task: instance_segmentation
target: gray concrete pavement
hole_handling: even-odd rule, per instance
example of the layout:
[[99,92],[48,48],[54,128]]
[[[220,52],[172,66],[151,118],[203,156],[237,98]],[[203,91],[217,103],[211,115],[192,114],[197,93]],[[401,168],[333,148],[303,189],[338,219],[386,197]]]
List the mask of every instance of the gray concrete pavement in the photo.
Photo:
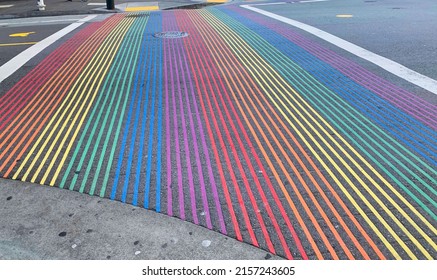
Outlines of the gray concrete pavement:
[[126,204],[56,188],[10,180],[0,179],[0,259],[70,259],[108,259],[129,260],[152,259],[185,259],[223,260],[228,259],[281,259],[262,250],[194,224]]
[[[45,10],[42,11],[38,9],[37,2],[36,0],[20,0],[16,1],[8,0],[0,0],[0,19],[45,16],[72,15],[81,14],[112,13],[122,12],[128,5],[137,5],[141,4],[141,6],[156,5],[157,1],[153,0],[126,0],[114,1],[115,5],[115,10],[108,10],[106,6],[106,0],[91,0],[85,1],[75,0],[71,1],[63,0],[44,0]],[[164,0],[159,2],[159,9],[163,10],[168,9],[185,6],[206,4],[207,1],[199,0]]]
[[[10,180],[0,179],[0,236],[0,259],[26,260],[37,259],[115,259],[123,260],[157,259],[282,259],[267,252],[197,225],[141,208],[117,202],[50,187]],[[15,2],[13,7],[0,9],[0,18],[19,18],[35,16],[65,15],[95,13],[107,13],[120,12],[120,10],[108,11],[96,5],[89,5],[85,2],[76,1],[72,3],[63,0],[45,1],[47,5],[46,11],[37,11],[34,1],[0,1],[0,5],[6,6],[11,2]],[[191,1],[164,1],[163,7],[191,4]]]

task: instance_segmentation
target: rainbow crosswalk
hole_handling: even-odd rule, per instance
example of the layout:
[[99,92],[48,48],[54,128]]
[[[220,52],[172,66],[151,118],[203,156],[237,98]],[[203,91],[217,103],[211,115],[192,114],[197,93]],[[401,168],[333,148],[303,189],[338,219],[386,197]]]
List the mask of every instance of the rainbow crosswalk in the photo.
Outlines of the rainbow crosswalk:
[[[58,187],[129,203],[192,222],[290,259],[437,259],[436,106],[379,77],[357,64],[323,47],[280,23],[236,6],[229,5],[207,9],[117,14],[101,22],[90,23],[47,57],[0,98],[0,173],[2,177]],[[154,34],[167,31],[183,31],[190,34],[182,39],[157,38]]]

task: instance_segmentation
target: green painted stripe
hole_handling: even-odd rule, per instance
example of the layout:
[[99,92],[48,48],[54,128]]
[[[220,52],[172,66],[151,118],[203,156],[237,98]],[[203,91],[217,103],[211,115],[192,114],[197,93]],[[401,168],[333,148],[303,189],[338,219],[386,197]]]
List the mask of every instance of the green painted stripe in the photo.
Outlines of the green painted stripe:
[[[124,72],[123,82],[121,83],[122,79],[118,78],[114,88],[112,91],[112,98],[108,109],[104,110],[102,109],[100,113],[105,111],[106,113],[102,124],[98,123],[93,127],[92,135],[95,134],[96,129],[99,129],[98,139],[93,143],[91,135],[87,143],[87,147],[94,144],[94,148],[88,164],[84,178],[82,182],[81,189],[84,188],[90,174],[91,168],[93,163],[103,135],[106,124],[110,114],[112,114],[113,120],[116,116],[118,111],[118,107],[112,108],[113,106],[115,96],[118,96],[117,103],[118,106],[123,95],[129,96],[130,92],[125,92],[125,94],[121,94],[120,87],[126,84],[127,77],[135,72],[135,67],[132,65],[137,61],[138,53],[141,44],[142,36],[136,36],[143,31],[148,21],[149,17],[140,17],[140,20],[137,20],[135,29],[132,29],[132,33],[125,36],[132,39],[127,46],[128,56],[124,61],[121,55],[117,70],[120,65],[124,66],[121,71],[116,71],[115,76],[121,76]],[[100,173],[95,173],[92,186],[91,184],[90,194],[93,195],[96,187],[96,183]],[[102,152],[99,159],[98,165],[103,163],[106,156],[106,150],[102,148]],[[114,79],[107,79],[111,82],[110,89],[113,85]],[[107,146],[108,137],[105,138],[104,146]],[[111,130],[108,130],[107,135],[111,135]],[[124,117],[124,115],[120,115],[120,119]],[[127,65],[127,70],[124,69]]]
[[[115,136],[112,140],[112,145],[109,154],[109,158],[100,157],[97,170],[100,175],[100,170],[104,162],[108,163],[106,167],[105,173],[103,177],[103,181],[102,188],[100,192],[100,196],[103,197],[105,196],[106,189],[109,180],[111,168],[114,161],[115,154],[118,141],[121,132],[123,119],[124,118],[120,117],[117,124],[115,131]],[[129,80],[128,86],[125,92],[130,93],[125,95],[121,109],[120,116],[125,116],[125,112],[128,104],[129,95],[131,92],[131,88],[133,84],[134,76],[135,71],[132,71]],[[107,134],[104,144],[103,149],[106,150],[108,146],[111,139],[109,134]],[[115,119],[116,115],[113,115],[109,129],[111,132],[115,123]],[[137,60],[142,43],[137,46],[137,52],[135,61]],[[92,185],[97,185],[97,177],[95,177],[93,181]],[[140,42],[142,42],[142,36]],[[118,103],[117,106],[118,109]]]
[[[222,36],[228,36],[232,38],[229,41],[231,45],[235,41],[241,40],[236,36],[240,36],[246,41],[260,54],[265,54],[265,50],[258,45],[260,45],[268,49],[272,47],[267,43],[259,36],[254,36],[252,31],[246,28],[242,28],[243,32],[235,33],[235,30],[239,30],[233,25],[240,26],[233,19],[227,16],[223,16],[221,12],[215,11],[214,13],[221,22],[216,20],[207,14],[207,12],[203,12],[204,16],[209,19],[212,23],[217,29],[221,29]],[[400,211],[405,218],[414,226],[416,230],[420,232],[423,237],[430,241],[429,238],[423,231],[405,212],[387,193],[382,187],[378,187],[379,191],[384,197],[396,207],[397,211]],[[420,250],[425,254],[427,254],[425,249],[411,236],[411,234],[393,213],[392,211],[388,210],[386,206],[382,202],[379,198],[376,201],[379,205],[385,209],[384,212],[391,217],[397,226],[402,229],[403,232],[412,238],[416,246],[420,247]],[[290,60],[275,49],[273,49],[272,54],[266,56],[266,61],[270,61],[269,66],[265,66],[257,65],[257,67],[264,67],[266,70],[260,70],[267,74],[274,69],[267,69],[281,63],[276,63],[272,65],[273,58],[279,59],[279,58],[286,62],[291,64]],[[387,186],[391,189],[393,193],[397,195],[405,204],[409,206],[410,210],[416,213],[416,214],[428,227],[432,227],[421,214],[417,212],[405,198],[400,195],[393,187],[388,184]],[[369,177],[371,176],[366,173],[362,173],[362,168],[354,158],[350,155],[346,149],[342,152],[351,160],[353,160],[354,164],[359,172],[366,176],[369,180],[374,181],[374,179]],[[314,121],[321,131],[325,130],[321,125],[316,119],[308,113],[307,114],[310,118],[306,120],[306,116],[302,116],[306,123],[310,119]],[[317,85],[317,81],[313,80],[309,76],[309,80],[312,81],[312,84],[306,84],[310,87],[306,87],[303,91],[309,91],[314,90],[314,85]],[[378,197],[370,187],[366,185],[362,185],[367,191],[370,195],[376,199]],[[296,109],[292,102],[287,98],[283,94],[283,96],[290,107]],[[395,237],[399,243],[403,248],[407,249],[404,242],[398,237]],[[337,145],[340,144],[334,140],[332,136],[326,134],[327,138]],[[379,218],[380,222],[388,226],[387,229],[391,228],[382,217]],[[282,75],[287,77],[289,73],[294,73],[292,72],[285,72],[281,71]],[[288,83],[296,87],[295,83],[288,78]],[[409,250],[406,251],[410,256],[414,258],[414,254]],[[300,104],[298,100],[294,100],[294,104],[296,101],[299,107],[305,107]],[[358,156],[353,147],[350,147],[351,151],[357,156]],[[367,166],[371,172],[375,172],[372,166]],[[321,137],[322,137],[318,131],[314,130],[314,133]],[[372,212],[376,213],[374,207],[370,207]],[[357,178],[358,174],[353,174],[354,177],[360,180],[362,178]],[[386,180],[381,175],[377,176],[382,180]],[[226,22],[228,26],[224,27],[222,22]],[[226,28],[230,28],[233,32],[226,31]],[[234,51],[236,52],[240,52],[237,47]],[[322,138],[319,138],[324,142],[327,141]],[[309,107],[310,111],[314,110],[310,107]],[[323,150],[320,150],[324,153],[327,153]],[[360,158],[359,162],[360,161],[365,160]],[[343,164],[347,167],[345,161]],[[391,230],[393,234],[397,234]],[[295,99],[290,94],[289,96]],[[329,147],[330,150],[334,148]],[[283,87],[284,91],[286,86]],[[237,34],[239,35],[231,35],[233,34]],[[253,41],[252,38],[256,38]],[[303,104],[307,104],[304,101]],[[323,132],[327,134],[327,131]],[[341,140],[345,143],[343,139]],[[323,147],[318,147],[321,149]],[[322,118],[322,122],[324,121]],[[315,144],[319,145],[318,143]],[[374,183],[370,184],[373,185]]]
[[[93,88],[98,80],[97,78],[101,73],[103,69],[102,67],[108,63],[108,56],[111,52],[105,49],[109,46],[106,43],[105,48],[100,49],[93,57],[69,91],[68,95],[60,106],[48,125],[47,124],[44,131],[39,137],[28,156],[23,162],[19,169],[14,176],[14,178],[18,175],[21,170],[27,163],[31,154],[37,153],[22,179],[23,181],[27,181],[27,177],[30,173],[34,174],[30,182],[36,182],[37,177],[47,162],[49,156],[53,150],[59,152],[61,147],[63,147],[73,126],[78,125],[74,123],[70,123],[73,115],[76,116],[83,109],[84,105],[92,101],[94,96],[90,94],[84,94]],[[111,32],[112,36],[108,37],[105,42],[112,40],[117,36],[115,32]],[[48,151],[44,152],[49,143],[51,143]],[[57,157],[52,157],[53,165]],[[37,163],[37,170],[32,171],[35,166]],[[41,160],[40,158],[44,153],[44,158]],[[67,128],[67,133],[62,131]],[[58,167],[63,165],[58,162]],[[60,143],[56,140],[60,137]],[[44,142],[40,147],[40,141]],[[55,148],[55,144],[59,148]]]
[[[130,25],[133,21],[133,19],[125,18],[118,25],[114,30],[111,37],[110,37],[103,43],[99,52],[104,53],[108,50],[106,49],[113,47],[113,44],[119,40],[126,30]],[[82,143],[86,135],[86,133],[82,133],[78,143],[67,168],[61,181],[60,185],[61,189],[65,187],[67,180],[76,159],[79,154]],[[89,129],[90,123],[93,118],[96,108],[95,106],[92,112],[84,129],[85,132]],[[74,174],[69,188],[73,189],[75,185],[78,178],[78,174]],[[100,93],[98,99],[100,100],[102,96]],[[78,168],[81,169],[81,164],[79,164]],[[77,167],[75,171],[78,171]],[[97,105],[99,101],[96,102]]]
[[[308,98],[312,105],[320,112],[344,135],[364,154],[395,182],[412,198],[425,210],[437,220],[437,216],[430,209],[405,186],[400,182],[398,178],[385,168],[383,164],[368,152],[370,150],[379,155],[384,154],[375,150],[374,146],[370,145],[369,142],[378,145],[384,146],[382,150],[387,151],[386,146],[394,151],[408,163],[417,169],[411,170],[401,161],[394,157],[392,153],[387,153],[387,156],[398,163],[433,194],[437,194],[437,191],[431,186],[436,184],[436,179],[422,169],[405,156],[408,155],[429,169],[430,171],[435,172],[435,170],[422,160],[396,141],[354,109],[346,102],[340,98],[334,99],[337,95],[325,87],[287,57],[279,52],[261,37],[230,17],[222,14],[221,12],[214,11],[215,15],[230,26],[236,32],[263,55],[264,58],[271,62],[272,66],[280,71],[287,80],[295,87],[301,89],[306,89],[311,88],[316,90],[318,100],[314,97],[318,102]],[[399,169],[394,167],[391,161],[384,156],[380,156],[380,160],[389,166],[400,176],[408,182],[418,192],[436,208],[437,203]],[[368,123],[368,126],[364,124],[360,125],[353,123],[354,128],[350,128],[345,121],[340,119],[339,116],[356,120],[361,119]],[[303,72],[304,82],[290,80],[288,73]],[[374,132],[374,129],[394,143],[405,152],[405,154],[398,151],[389,143],[379,135]],[[359,131],[364,135],[366,129],[375,136],[363,138],[355,131]],[[414,171],[422,173],[425,176],[431,181],[431,185],[427,183],[420,177]],[[333,106],[335,114],[326,104],[338,104],[338,106]],[[367,146],[363,147],[355,140],[358,139]],[[340,112],[339,108],[347,108],[346,112]],[[382,145],[377,143],[375,139],[382,141]],[[338,122],[329,116],[332,115]],[[344,128],[338,123],[343,123]],[[350,135],[351,132],[355,138]],[[330,99],[325,99],[325,96]]]

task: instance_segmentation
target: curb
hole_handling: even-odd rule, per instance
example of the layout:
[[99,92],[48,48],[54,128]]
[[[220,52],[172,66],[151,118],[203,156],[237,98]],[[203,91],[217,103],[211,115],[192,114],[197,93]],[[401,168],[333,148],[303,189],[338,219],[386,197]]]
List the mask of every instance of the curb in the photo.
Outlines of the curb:
[[19,260],[172,260],[262,260],[266,259],[279,260],[283,259],[265,251],[214,231],[177,218],[120,202],[63,189],[6,179],[0,179],[0,259]]

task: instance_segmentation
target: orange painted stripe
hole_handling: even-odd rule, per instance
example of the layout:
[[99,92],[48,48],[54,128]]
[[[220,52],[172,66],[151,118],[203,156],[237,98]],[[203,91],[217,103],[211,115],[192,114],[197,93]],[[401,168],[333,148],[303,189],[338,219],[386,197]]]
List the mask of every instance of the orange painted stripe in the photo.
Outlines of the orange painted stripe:
[[[48,121],[53,111],[57,109],[58,104],[62,101],[64,96],[81,71],[85,66],[89,59],[97,50],[102,42],[118,23],[122,20],[123,16],[114,16],[81,46],[72,56],[53,76],[39,91],[34,97],[15,119],[22,119],[18,125],[12,124],[10,126],[14,127],[12,134],[8,132],[9,127],[0,134],[0,138],[4,137],[4,134],[8,133],[8,137],[15,136],[11,142],[16,147],[11,151],[5,149],[0,157],[1,159],[6,152],[10,153],[8,157],[0,167],[1,170],[7,165],[12,158],[20,158],[24,154]],[[10,165],[7,171],[5,172],[4,177],[8,177],[17,163],[15,159]],[[60,92],[56,99],[49,95],[55,90]],[[26,120],[33,120],[27,123],[30,127],[22,124]],[[67,84],[62,84],[62,81],[67,81]],[[19,154],[13,157],[19,149]],[[16,132],[17,128],[21,128],[19,132]],[[27,139],[30,133],[31,137]],[[6,141],[1,142],[6,144]],[[62,88],[57,89],[58,86]],[[21,146],[25,143],[24,147]]]
[[[265,208],[270,219],[271,220],[285,252],[285,255],[289,258],[293,258],[281,230],[277,222],[276,218],[271,209],[270,204],[265,195],[253,166],[251,166],[250,170],[254,181]],[[280,205],[278,196],[274,192],[272,184],[266,174],[267,174],[258,157],[249,138],[240,118],[231,102],[228,102],[233,113],[234,118],[237,122],[246,141],[251,149],[252,154],[257,162],[260,169],[268,184],[270,190],[273,190],[275,202]],[[230,92],[235,91],[241,94],[241,93],[238,87],[232,87],[229,82],[229,80],[223,72],[223,68],[219,67],[223,78],[227,85],[227,88],[223,84],[223,80],[220,79],[220,83],[224,93],[229,92],[225,89],[229,89]],[[237,137],[242,151],[244,155],[246,162],[250,162],[247,153],[240,137]],[[208,39],[207,44],[211,54],[211,41]],[[219,59],[219,61],[215,60],[217,66],[222,65],[223,61]],[[233,119],[228,110],[225,109],[229,119]],[[214,66],[214,74],[219,77],[217,70]],[[232,123],[231,126],[237,136],[236,128],[235,128]],[[241,112],[244,119],[248,120],[244,112]],[[249,128],[253,135],[255,134],[251,125]],[[285,212],[282,207],[280,207],[282,215]],[[214,43],[217,43],[217,37],[216,37]],[[235,82],[232,78],[232,82],[235,86]],[[229,101],[229,94],[226,95]],[[209,36],[204,36],[205,40]],[[222,103],[226,103],[225,102],[222,98]],[[220,96],[223,98],[224,94]]]
[[[247,192],[251,203],[254,207],[254,209],[258,209],[256,201],[248,183],[248,179],[244,170],[241,164],[241,160],[238,155],[235,145],[222,112],[219,109],[218,113],[219,121],[223,124],[224,132],[233,155]],[[259,212],[254,211],[268,247],[271,253],[275,253],[274,247],[265,226],[264,220]],[[213,89],[218,89],[221,87],[217,84],[217,80],[211,75],[204,75],[205,71],[200,71],[200,73],[207,82],[210,89],[209,92],[213,93],[217,91]],[[213,105],[217,108],[220,107],[215,94],[206,94],[207,102],[211,111],[214,111]],[[224,137],[220,137],[222,151],[225,152],[225,156],[229,171],[237,168],[232,164],[223,141]],[[234,173],[232,171],[234,184],[238,193],[240,206],[245,210],[245,202],[239,189],[237,180]],[[248,228],[253,244],[258,245],[253,229],[254,228]],[[246,224],[250,226],[250,221],[247,212],[243,214],[246,218]],[[202,50],[199,45],[198,41],[198,52]],[[219,133],[218,127],[216,127],[216,132]],[[191,39],[194,36],[190,36]],[[214,114],[213,117],[215,119]]]
[[[266,129],[268,130],[278,147],[286,158],[289,165],[292,166],[295,173],[304,185],[308,193],[313,194],[310,190],[300,174],[295,168],[292,161],[274,134],[280,135],[280,136],[287,147],[287,151],[292,152],[293,159],[297,160],[299,164],[304,170],[306,174],[322,196],[323,199],[346,232],[354,244],[365,259],[370,259],[367,253],[363,248],[327,197],[322,187],[320,186],[297,153],[290,144],[282,132],[285,131],[314,170],[326,186],[356,227],[380,259],[386,259],[374,242],[356,219],[328,181],[289,129],[288,127],[277,114],[275,110],[266,98],[258,86],[254,83],[253,79],[243,80],[246,82],[250,82],[250,86],[245,85],[251,92],[249,96],[255,98],[258,104],[256,106],[251,99],[251,106],[256,110]],[[265,113],[270,122],[268,125],[261,115],[256,107],[261,107]],[[243,66],[239,64],[230,68],[233,69],[241,69],[247,77],[249,75]],[[279,158],[276,158],[288,180],[292,183],[291,179],[281,163]],[[258,96],[260,96],[268,107],[267,110],[263,105]],[[271,130],[271,126],[275,127],[276,133]],[[312,200],[317,203],[316,198],[311,196]],[[271,115],[275,115],[275,120],[272,119]],[[324,212],[319,206],[318,210]],[[236,59],[231,59],[231,61],[236,61]],[[277,124],[281,124],[279,128]],[[253,92],[254,89],[257,93]]]
[[[298,209],[294,206],[294,203],[291,203],[290,206],[293,210],[293,212],[297,213],[297,216],[301,226],[309,240],[309,241],[313,248],[316,254],[319,259],[323,259],[323,255],[322,254],[318,248],[311,235],[303,220],[304,219],[299,219]],[[206,33],[205,31],[202,35],[206,37],[208,33],[209,34],[213,34],[217,33],[212,29],[208,29]],[[223,45],[223,42],[220,49],[220,52],[223,52],[223,50],[228,49],[227,45]],[[291,198],[287,197],[288,202],[291,202]],[[200,25],[201,23],[197,21],[195,25]],[[209,51],[213,54],[215,54],[215,52],[211,51]],[[219,37],[218,33],[215,37]],[[322,232],[322,234],[324,233],[320,230],[319,232]],[[328,243],[329,245],[329,242],[325,242]],[[234,59],[237,60],[237,58]]]
[[[291,259],[292,255],[279,226],[261,187],[256,174],[252,174],[254,178],[253,178],[258,188],[258,190],[267,209],[268,214],[278,235],[284,251],[287,257]],[[219,54],[221,52],[225,52],[228,50],[222,47],[217,36],[209,35],[214,33],[214,31],[209,29],[207,26],[200,22],[196,22],[195,26],[202,26],[203,32],[199,29],[204,39],[208,46],[209,52]],[[223,76],[228,87],[231,91],[238,92],[241,96],[241,93],[232,75],[225,75],[223,68],[227,71],[227,67],[220,67],[220,65],[227,65],[230,63],[222,61],[222,57],[214,57],[213,65],[217,65],[222,75],[218,75],[217,71],[211,74],[215,76]],[[297,236],[281,203],[263,166],[261,165],[260,167],[264,177],[268,184],[269,188],[272,193],[276,203],[280,210],[281,214],[285,220],[289,229],[293,234],[295,239]],[[249,141],[245,130],[240,122],[239,124],[244,135],[245,135],[246,141]],[[233,109],[235,118],[238,117],[234,107],[230,101],[230,107]],[[259,165],[261,164],[253,148],[251,153],[256,155],[255,156]],[[240,108],[243,117],[248,124],[247,117]],[[253,129],[249,123],[249,128],[253,135],[256,136]],[[305,255],[303,248],[300,244],[302,254]],[[265,150],[260,146],[260,147],[265,156]],[[215,46],[220,46],[220,52],[218,50]],[[266,157],[270,164],[272,162]],[[249,146],[254,147],[250,143]],[[213,42],[210,41],[212,37]],[[233,83],[233,86],[229,83]]]
[[[208,115],[203,97],[203,94],[199,94],[200,103],[205,120],[209,138],[214,148],[213,150],[214,156],[219,167],[219,173],[225,195],[225,198],[230,211],[232,223],[235,231],[237,240],[243,241],[242,235],[238,221],[236,217],[232,201],[230,196],[230,192],[227,186],[227,182],[225,177],[222,163],[218,152],[220,147],[224,147],[223,138],[219,129],[217,121],[214,115],[212,115],[213,124],[212,126],[209,120]],[[241,208],[242,214],[253,245],[259,247],[259,245],[254,233],[253,229],[244,204],[233,169],[228,170],[236,190],[238,204]],[[187,49],[187,54],[189,58],[190,66],[193,73],[201,73],[203,64],[198,62],[197,57],[198,53],[193,51],[195,48],[191,46],[191,38],[188,38],[188,40],[184,40],[185,44],[189,46]],[[205,82],[204,78],[194,75],[194,81],[199,92],[208,92],[208,88],[213,88],[209,81]],[[226,149],[222,150],[224,152],[226,164],[230,165],[229,158]],[[218,146],[215,140],[214,133],[219,135],[219,144]],[[185,25],[185,30],[189,31],[189,27]],[[215,133],[212,129],[213,125],[215,128]],[[192,24],[188,26],[192,27]]]
[[[369,257],[358,241],[347,226],[334,207],[329,201],[320,186],[308,170],[296,153],[289,144],[276,124],[276,122],[271,119],[268,113],[266,113],[273,125],[282,136],[284,141],[297,159],[311,180],[319,190],[327,204],[347,233],[364,258],[369,259]],[[267,128],[288,162],[295,172],[311,197],[317,208],[335,235],[340,244],[345,251],[349,258],[353,259],[353,256],[340,236],[339,236],[326,214],[321,207],[300,174],[294,166],[291,160],[271,130],[269,125],[265,123],[265,122],[260,113],[258,113],[262,120],[266,128]],[[352,218],[355,225],[359,228],[360,232],[364,233],[366,239],[381,259],[386,259],[383,255],[359,224],[355,219],[343,202],[339,199],[343,208],[347,211],[348,215]],[[241,83],[241,79],[238,79],[242,88],[247,88],[251,91],[252,94],[247,96],[255,97],[259,101],[256,94],[251,90],[254,89],[258,92],[258,95],[264,97],[259,88],[253,81],[254,80],[249,78],[251,85],[247,87],[247,83],[244,87]],[[292,182],[288,173],[278,157],[276,157],[277,161],[280,165],[281,168],[287,176],[289,181]],[[247,75],[245,68],[240,65],[234,66],[230,69],[242,69],[245,73]],[[289,133],[292,136],[287,127],[282,122],[280,118],[276,115],[277,119]],[[320,171],[309,158],[307,158],[312,164],[312,165],[319,175],[321,175]],[[332,189],[332,187],[327,182],[323,175],[321,177],[325,183]],[[270,106],[271,112],[275,112],[269,102],[265,102]],[[306,154],[301,147],[299,143],[295,141],[303,153]],[[231,57],[229,61],[236,61],[236,57]],[[220,48],[220,54],[225,49],[222,45]],[[257,106],[251,103],[253,108],[256,110]],[[257,119],[252,115],[251,115],[252,119]],[[265,136],[261,129],[260,131],[264,136]],[[249,108],[249,107],[246,103],[246,107]],[[294,190],[298,193],[297,189]],[[269,141],[265,141],[269,144]],[[267,159],[269,157],[265,155]]]

